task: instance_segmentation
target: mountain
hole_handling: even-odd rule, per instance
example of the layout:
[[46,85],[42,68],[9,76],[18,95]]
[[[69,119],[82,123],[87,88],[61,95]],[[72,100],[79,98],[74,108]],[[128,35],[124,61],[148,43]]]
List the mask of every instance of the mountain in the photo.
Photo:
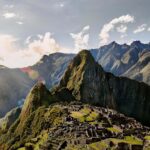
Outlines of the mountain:
[[97,150],[101,149],[106,150],[111,148],[123,150],[126,149],[137,150],[135,149],[141,150],[144,148],[150,148],[150,137],[148,132],[150,132],[150,128],[144,126],[132,118],[129,118],[113,110],[109,109],[82,104],[73,104],[54,104],[48,107],[42,106],[38,108],[33,112],[25,119],[25,123],[20,130],[16,129],[19,126],[17,121],[12,125],[7,133],[1,134],[0,139],[0,148],[4,150],[12,150],[16,149],[21,150],[27,149],[54,150],[62,149],[69,150],[74,150],[72,149],[81,150],[81,149],[88,150]]
[[139,41],[135,41],[129,45],[125,44],[121,45],[115,42],[113,42],[108,45],[103,46],[98,49],[95,49],[91,50],[91,52],[98,63],[101,64],[105,71],[110,72],[118,76],[125,76],[129,78],[139,80],[137,81],[142,81],[150,85],[150,63],[149,65],[150,59],[150,44],[144,44]]
[[[105,72],[101,66],[96,62],[89,51],[83,50],[76,56],[73,59],[67,68],[58,86],[49,91],[42,82],[38,82],[31,90],[26,98],[26,99],[19,116],[11,125],[8,129],[0,130],[0,149],[6,150],[25,149],[44,149],[59,150],[63,149],[68,150],[75,149],[79,150],[84,149],[96,150],[97,148],[108,149],[127,149],[140,150],[150,148],[150,128],[146,127],[129,116],[135,117],[135,118],[144,123],[150,124],[149,116],[150,104],[149,100],[150,86],[124,77],[117,77],[110,73]],[[126,116],[118,112],[126,114]]]
[[40,61],[33,66],[17,69],[12,69],[5,67],[0,67],[0,117],[4,116],[8,111],[17,106],[19,101],[25,98],[27,94],[33,85],[38,81],[46,82],[47,87],[50,88],[54,85],[58,83],[66,68],[73,56],[72,54],[68,54],[56,53],[48,56],[44,56]]
[[70,91],[72,92],[72,94],[75,98],[76,99],[81,101],[85,103],[89,103],[94,105],[106,107],[114,109],[122,113],[135,118],[140,121],[147,124],[150,124],[149,116],[150,110],[150,104],[149,100],[150,94],[150,88],[147,84],[138,82],[124,77],[117,77],[110,73],[105,72],[101,66],[96,62],[95,61],[90,52],[86,50],[83,50],[75,57],[68,67],[57,89],[66,88]]
[[0,68],[0,117],[4,116],[4,114],[14,107],[16,107],[19,100],[20,100],[26,96],[29,91],[29,89],[33,86],[33,82],[32,81],[28,76],[28,75],[20,71],[20,69],[10,69],[5,67],[1,67],[3,68]]
[[68,65],[74,56],[73,54],[53,53],[55,54],[52,54],[48,56],[45,55],[42,59],[33,66],[32,66],[28,68],[38,73],[38,77],[37,80],[44,80],[44,83],[45,81],[47,87],[49,88],[54,87],[52,86],[58,84],[62,76]]
[[[14,107],[18,106],[18,103],[24,99],[30,89],[37,81],[41,81],[45,83],[48,88],[52,88],[53,86],[58,84],[68,65],[75,55],[71,54],[56,53],[48,56],[44,56],[41,60],[34,65],[29,67],[17,69],[12,69],[2,66],[0,68],[0,107],[0,117],[2,117],[10,110]],[[140,81],[142,81],[150,85],[150,48],[150,44],[144,44],[139,41],[135,41],[130,45],[125,44],[121,45],[114,42],[99,48],[90,50],[96,61],[103,67],[105,71],[110,72],[117,76],[123,76]]]

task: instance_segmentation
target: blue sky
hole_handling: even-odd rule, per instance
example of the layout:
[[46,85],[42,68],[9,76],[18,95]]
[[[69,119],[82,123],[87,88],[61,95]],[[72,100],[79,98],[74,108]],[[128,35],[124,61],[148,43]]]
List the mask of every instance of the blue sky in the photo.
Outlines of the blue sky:
[[150,42],[149,38],[150,36],[150,18],[149,14],[150,0],[80,0],[26,0],[22,1],[18,0],[0,0],[0,63],[7,66],[12,67],[21,67],[31,65],[40,59],[44,54],[48,54],[60,51],[69,53],[70,51],[75,53],[84,48],[95,48],[108,43],[112,41],[116,41],[119,43],[129,43],[135,40],[140,40],[145,43]]

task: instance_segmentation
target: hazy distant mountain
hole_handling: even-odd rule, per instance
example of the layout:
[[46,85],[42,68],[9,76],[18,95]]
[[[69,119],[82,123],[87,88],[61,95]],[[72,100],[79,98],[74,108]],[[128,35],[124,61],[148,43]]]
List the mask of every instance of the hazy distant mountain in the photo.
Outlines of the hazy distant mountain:
[[9,110],[17,105],[18,100],[19,100],[26,96],[26,95],[33,84],[32,80],[28,77],[28,75],[20,71],[20,69],[10,69],[5,67],[1,67],[3,68],[0,68],[0,116],[3,116]]
[[44,56],[40,61],[33,66],[19,69],[10,69],[4,66],[0,67],[0,117],[4,115],[7,112],[14,107],[18,106],[18,101],[22,101],[23,98],[25,98],[30,89],[33,85],[35,83],[39,80],[47,83],[46,84],[46,85],[49,89],[53,85],[58,83],[66,68],[71,59],[72,59],[73,55],[71,54],[56,53],[48,56]]
[[105,71],[111,72],[112,73],[118,76],[124,76],[128,77],[132,79],[137,79],[135,80],[146,82],[144,83],[150,84],[150,44],[144,44],[139,41],[135,41],[130,45],[124,44],[122,45],[118,44],[115,42],[113,42],[108,45],[102,47],[98,49],[95,49],[91,50],[92,53],[98,63],[101,64]]
[[35,80],[43,80],[46,84],[48,88],[52,87],[54,85],[58,84],[62,76],[68,65],[68,64],[74,56],[73,54],[53,53],[55,54],[52,54],[48,56],[45,55],[40,61],[33,66],[28,68],[30,68],[30,69],[37,72],[38,74],[38,78]]
[[[56,53],[48,56],[45,56],[38,62],[33,66],[19,69],[10,69],[0,65],[0,116],[2,116],[13,107],[17,106],[17,102],[23,99],[29,91],[29,90],[33,85],[35,83],[39,80],[45,82],[47,87],[50,88],[55,85],[59,82],[67,67],[69,63],[75,55],[71,54]],[[114,42],[111,43],[98,49],[92,49],[91,52],[98,63],[103,67],[105,71],[110,72],[118,76],[125,76],[139,81],[143,81],[150,85],[150,44],[143,44],[139,41],[135,41],[130,45],[125,44],[121,45]]]

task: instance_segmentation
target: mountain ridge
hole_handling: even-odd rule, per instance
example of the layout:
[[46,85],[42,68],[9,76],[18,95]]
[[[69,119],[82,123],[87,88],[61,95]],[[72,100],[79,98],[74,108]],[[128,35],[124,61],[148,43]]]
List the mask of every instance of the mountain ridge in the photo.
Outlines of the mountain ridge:
[[[113,148],[123,149],[128,148],[135,149],[137,148],[141,150],[146,147],[150,147],[150,144],[146,144],[145,141],[149,142],[149,138],[150,128],[144,126],[132,118],[129,118],[109,108],[112,108],[125,114],[132,110],[140,121],[146,121],[149,123],[149,110],[150,105],[148,101],[150,92],[150,88],[147,84],[138,82],[124,77],[115,77],[113,74],[105,72],[101,66],[95,61],[91,53],[87,50],[83,50],[71,61],[59,85],[50,92],[43,83],[37,83],[31,90],[26,99],[21,112],[19,116],[9,129],[4,131],[0,131],[1,134],[0,139],[0,148],[4,150],[12,150],[21,148],[28,149],[50,149],[54,150],[59,149],[70,149],[73,145],[77,150],[82,148],[89,149],[92,145],[90,144],[99,144],[96,142],[104,142],[103,146],[99,143],[104,149]],[[129,107],[133,103],[141,107],[133,109]],[[122,105],[122,100],[126,100],[124,102]],[[140,117],[138,113],[141,113]],[[128,116],[132,116],[129,113]]]
[[[75,55],[70,54],[55,53],[57,54],[53,54],[46,56],[33,66],[28,67],[19,69],[0,68],[0,92],[1,90],[0,97],[0,117],[4,116],[6,112],[13,108],[17,106],[19,101],[25,98],[30,89],[37,81],[41,81],[45,83],[48,88],[50,88],[58,84],[61,78],[69,63]],[[108,45],[106,45],[98,49],[90,50],[96,61],[101,64],[105,71],[110,72],[117,76],[125,76],[129,78],[135,79],[141,82],[146,82],[144,83],[150,84],[150,55],[149,44],[144,44],[140,42],[134,42],[130,45],[124,44],[123,45],[113,42]],[[147,50],[142,48],[147,48]],[[132,44],[132,49],[131,47]]]
[[[93,104],[100,106],[107,107],[113,109],[115,109],[124,114],[135,118],[138,120],[150,124],[148,115],[150,112],[148,111],[150,103],[149,102],[150,92],[150,88],[147,84],[138,82],[134,80],[129,79],[125,77],[117,77],[110,73],[105,72],[101,66],[96,62],[95,61],[90,52],[86,50],[83,50],[73,59],[58,86],[58,89],[64,88],[64,87],[71,91],[73,96],[78,100],[80,100],[83,102]],[[139,107],[140,111],[138,109]]]

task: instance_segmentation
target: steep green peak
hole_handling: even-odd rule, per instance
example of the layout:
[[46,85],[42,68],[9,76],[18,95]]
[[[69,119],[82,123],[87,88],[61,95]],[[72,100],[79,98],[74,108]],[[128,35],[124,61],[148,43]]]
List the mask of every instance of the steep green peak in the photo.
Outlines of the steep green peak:
[[86,49],[82,50],[78,53],[77,57],[78,56],[85,57],[92,57],[92,56],[89,50],[84,50]]
[[[92,65],[93,66],[94,66],[96,62],[95,61],[91,53],[89,52],[91,51],[85,50],[81,50],[74,58],[70,63],[65,73],[60,82],[59,88],[60,87],[67,87],[68,82],[70,81],[75,83],[82,79],[83,74],[87,68]],[[75,84],[70,84],[70,86],[72,86]]]
[[22,116],[26,116],[33,112],[34,111],[39,107],[45,105],[43,106],[47,106],[54,100],[51,94],[44,84],[40,82],[38,82],[30,91],[26,99],[22,109],[21,116],[22,118]]
[[[90,51],[86,50],[82,50],[77,54],[68,67],[63,77],[62,78],[58,87],[58,89],[65,88],[66,88],[73,93],[71,94],[78,100],[84,99],[83,96],[86,92],[85,93],[86,89],[88,92],[91,88],[93,89],[92,93],[93,93],[95,88],[99,81],[103,78],[105,74],[102,68],[94,59]],[[89,96],[85,98],[89,99]],[[87,93],[86,95],[88,95]]]
[[[87,63],[95,63],[95,61],[90,51],[88,50],[81,50],[76,56],[74,59],[75,61],[78,60],[80,60],[80,63],[83,61]],[[77,61],[77,62],[78,62],[79,61]]]

